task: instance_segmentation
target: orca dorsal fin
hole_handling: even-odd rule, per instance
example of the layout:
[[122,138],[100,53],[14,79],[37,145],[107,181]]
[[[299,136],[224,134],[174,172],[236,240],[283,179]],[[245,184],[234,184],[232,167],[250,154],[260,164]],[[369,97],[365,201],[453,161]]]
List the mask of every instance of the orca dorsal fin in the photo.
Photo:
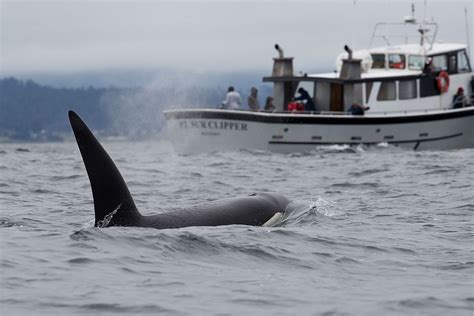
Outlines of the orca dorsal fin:
[[75,112],[69,110],[69,119],[72,128],[85,165],[92,189],[95,212],[95,226],[105,227],[106,226],[135,226],[141,217],[136,207],[132,197],[124,180],[115,164],[87,126]]

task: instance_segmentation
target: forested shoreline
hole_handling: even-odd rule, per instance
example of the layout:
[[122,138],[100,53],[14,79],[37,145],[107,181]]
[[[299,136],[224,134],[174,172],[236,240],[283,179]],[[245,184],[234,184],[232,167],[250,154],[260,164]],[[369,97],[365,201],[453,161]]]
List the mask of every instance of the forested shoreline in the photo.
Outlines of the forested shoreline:
[[53,87],[39,84],[31,80],[21,80],[10,77],[0,79],[0,140],[30,140],[37,141],[60,140],[70,133],[67,112],[73,110],[80,114],[92,129],[100,134],[108,136],[122,136],[134,138],[146,137],[157,134],[162,128],[164,121],[162,113],[164,109],[176,107],[216,107],[223,99],[226,92],[226,85],[214,88],[204,88],[199,86],[175,87],[156,87],[116,88],[112,87],[106,88],[85,87],[79,88],[65,88]]

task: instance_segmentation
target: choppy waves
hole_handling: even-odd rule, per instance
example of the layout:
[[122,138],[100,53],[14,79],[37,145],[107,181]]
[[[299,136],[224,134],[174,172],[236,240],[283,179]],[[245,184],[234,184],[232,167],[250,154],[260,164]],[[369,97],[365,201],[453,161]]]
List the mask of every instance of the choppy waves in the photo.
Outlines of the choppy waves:
[[13,144],[0,147],[1,160],[0,201],[2,207],[0,221],[2,288],[0,302],[2,314],[108,314],[156,314],[183,315],[206,314],[300,314],[304,315],[381,314],[435,314],[468,315],[474,308],[472,288],[474,271],[473,228],[474,203],[472,197],[474,150],[443,152],[413,152],[387,146],[364,148],[337,146],[316,149],[311,153],[286,155],[249,151],[181,156],[175,155],[165,143],[107,143],[106,147],[117,162],[141,211],[147,215],[215,199],[264,191],[280,191],[292,200],[285,217],[273,227],[252,227],[239,225],[161,230],[128,227],[94,228],[92,198],[87,177],[74,144]]

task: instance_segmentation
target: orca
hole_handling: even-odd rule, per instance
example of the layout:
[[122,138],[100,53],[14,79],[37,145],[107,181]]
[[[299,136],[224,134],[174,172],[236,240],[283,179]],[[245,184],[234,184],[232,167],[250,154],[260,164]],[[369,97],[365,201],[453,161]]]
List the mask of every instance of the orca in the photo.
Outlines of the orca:
[[125,182],[116,165],[81,118],[74,111],[69,111],[69,120],[89,178],[93,196],[95,215],[95,227],[124,226],[146,227],[161,229],[177,228],[193,226],[214,226],[240,224],[244,225],[263,226],[272,225],[283,216],[290,201],[281,194],[273,193],[255,193],[248,196],[228,198],[209,202],[204,204],[148,216],[140,214]]

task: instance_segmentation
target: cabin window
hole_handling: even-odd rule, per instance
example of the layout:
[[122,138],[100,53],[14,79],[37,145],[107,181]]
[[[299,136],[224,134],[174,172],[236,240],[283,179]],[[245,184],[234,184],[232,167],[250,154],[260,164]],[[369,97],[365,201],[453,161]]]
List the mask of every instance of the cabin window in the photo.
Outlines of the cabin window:
[[378,91],[377,99],[378,101],[382,101],[395,100],[396,98],[396,86],[395,81],[387,81],[381,83],[379,93]]
[[373,60],[372,69],[384,69],[385,67],[385,54],[371,54],[372,60]]
[[394,69],[405,69],[405,55],[401,54],[390,54],[389,57],[389,68]]
[[448,58],[449,60],[449,73],[457,73],[457,58],[456,54],[450,54]]
[[458,68],[458,72],[470,72],[470,68],[467,56],[465,51],[459,51],[458,54],[457,58],[458,60],[457,66]]
[[418,55],[410,55],[408,59],[408,65],[409,69],[414,70],[422,70],[424,66],[424,59],[422,56]]
[[373,85],[373,82],[367,82],[365,83],[366,95],[366,103],[370,102],[369,101],[370,96]]
[[417,81],[414,79],[410,80],[403,80],[399,81],[399,99],[402,100],[413,99],[417,97]]
[[447,56],[445,55],[438,55],[432,57],[432,65],[435,71],[445,71],[448,69],[447,66]]

